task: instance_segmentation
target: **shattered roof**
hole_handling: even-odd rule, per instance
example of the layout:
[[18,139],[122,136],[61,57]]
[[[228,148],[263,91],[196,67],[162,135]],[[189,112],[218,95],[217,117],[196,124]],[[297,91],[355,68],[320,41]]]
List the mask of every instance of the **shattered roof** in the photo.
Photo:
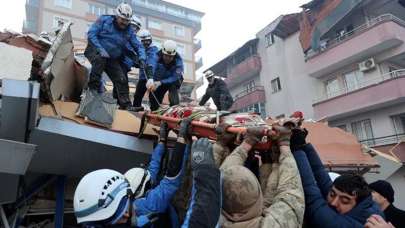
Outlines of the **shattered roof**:
[[338,128],[332,128],[323,123],[317,122],[304,122],[303,126],[308,129],[309,133],[307,139],[307,141],[312,143],[318,152],[324,165],[330,167],[357,168],[366,167],[370,168],[379,166],[377,162],[368,154],[363,152],[362,147],[355,136]]

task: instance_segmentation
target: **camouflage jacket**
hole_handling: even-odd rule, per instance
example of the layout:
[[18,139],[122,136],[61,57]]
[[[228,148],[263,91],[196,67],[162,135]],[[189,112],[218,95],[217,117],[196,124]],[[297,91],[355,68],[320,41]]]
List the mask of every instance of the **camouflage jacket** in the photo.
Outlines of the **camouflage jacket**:
[[[260,220],[260,222],[253,222],[247,224],[255,224],[247,227],[254,227],[291,228],[302,227],[305,205],[304,194],[298,169],[294,158],[288,146],[280,147],[281,153],[279,159],[279,163],[267,164],[263,164],[260,168],[260,181],[264,199],[262,216],[252,220]],[[226,157],[221,166],[221,169],[235,165],[243,165],[247,157],[248,151],[240,145],[228,156]],[[243,227],[233,223],[231,227]],[[244,221],[242,226],[246,227],[246,221]],[[224,222],[221,226],[225,227]],[[220,220],[224,220],[223,216]],[[221,157],[219,154],[217,157]]]

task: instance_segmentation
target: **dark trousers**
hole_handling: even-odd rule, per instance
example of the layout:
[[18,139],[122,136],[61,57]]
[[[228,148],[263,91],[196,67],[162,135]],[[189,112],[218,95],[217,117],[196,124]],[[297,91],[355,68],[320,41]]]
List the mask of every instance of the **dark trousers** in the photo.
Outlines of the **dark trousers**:
[[133,105],[135,107],[140,107],[142,103],[143,98],[147,90],[146,86],[147,80],[139,80],[137,84],[136,89],[134,96]]
[[[179,97],[178,90],[178,86],[174,83],[170,83],[172,84],[163,84],[157,88],[154,92],[156,99],[155,98],[150,92],[149,97],[151,109],[153,111],[157,110],[159,107],[158,101],[161,104],[163,99],[167,91],[169,91],[169,100],[170,106],[177,105],[178,105],[180,100]],[[156,101],[157,98],[158,102]]]
[[129,91],[128,80],[125,75],[120,65],[120,61],[117,59],[109,59],[101,57],[96,48],[89,42],[84,53],[92,65],[91,71],[88,84],[89,89],[98,91],[101,85],[102,72],[105,71],[113,83],[116,88],[117,99],[119,104],[121,108],[125,108],[131,105],[129,97]]

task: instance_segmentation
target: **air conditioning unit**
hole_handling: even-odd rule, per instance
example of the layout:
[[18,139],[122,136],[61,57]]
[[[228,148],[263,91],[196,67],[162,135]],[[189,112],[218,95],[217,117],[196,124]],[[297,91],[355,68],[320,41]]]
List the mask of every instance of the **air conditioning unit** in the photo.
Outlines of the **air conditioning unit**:
[[360,71],[362,71],[362,72],[370,70],[375,68],[375,62],[373,58],[370,58],[362,62],[358,63]]

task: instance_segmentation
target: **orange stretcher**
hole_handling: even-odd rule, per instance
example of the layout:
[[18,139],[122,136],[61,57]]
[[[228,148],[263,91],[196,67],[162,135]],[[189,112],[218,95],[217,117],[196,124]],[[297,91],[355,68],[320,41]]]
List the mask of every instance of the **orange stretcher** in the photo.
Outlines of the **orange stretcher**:
[[[234,120],[236,115],[241,118],[254,117],[256,120],[260,115],[253,113],[227,113],[227,115],[218,116],[218,113],[212,112],[208,114],[212,116],[216,116],[216,121],[212,122],[211,118],[211,122],[201,121],[202,120],[194,117],[191,123],[192,129],[192,134],[197,137],[204,137],[208,138],[212,140],[217,140],[217,136],[216,129],[218,123],[226,122],[230,119]],[[159,127],[162,120],[168,123],[170,129],[177,131],[179,128],[181,120],[184,118],[190,117],[192,115],[190,112],[188,116],[181,115],[174,117],[168,113],[155,113],[143,112],[142,117],[139,135],[141,138],[143,129],[146,125],[146,122]],[[271,136],[275,134],[271,126],[267,124],[260,118],[261,122],[257,123],[257,125],[253,125],[250,123],[247,125],[254,126],[264,126],[263,136],[262,141],[256,144],[254,148],[260,151],[266,151],[271,149],[272,143]],[[227,132],[237,135],[235,143],[238,146],[242,141],[247,129],[246,125],[237,121],[237,124],[230,124],[231,126],[227,128]],[[235,120],[238,120],[237,116]]]

